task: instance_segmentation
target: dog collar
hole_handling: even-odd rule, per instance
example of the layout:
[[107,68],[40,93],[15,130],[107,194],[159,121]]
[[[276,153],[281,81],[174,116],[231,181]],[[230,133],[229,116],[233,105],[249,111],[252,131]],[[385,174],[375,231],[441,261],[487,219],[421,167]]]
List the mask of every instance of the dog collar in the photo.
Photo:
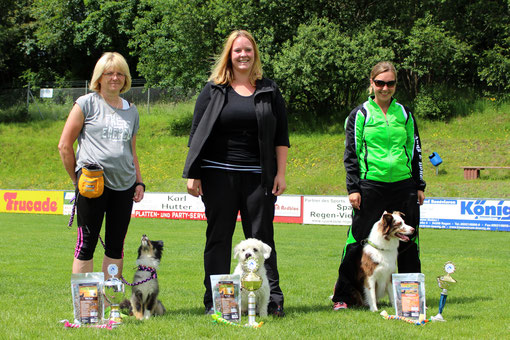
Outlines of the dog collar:
[[378,250],[382,251],[386,251],[389,249],[384,249],[377,246],[372,242],[367,239],[366,239],[362,241],[362,245],[367,244]]

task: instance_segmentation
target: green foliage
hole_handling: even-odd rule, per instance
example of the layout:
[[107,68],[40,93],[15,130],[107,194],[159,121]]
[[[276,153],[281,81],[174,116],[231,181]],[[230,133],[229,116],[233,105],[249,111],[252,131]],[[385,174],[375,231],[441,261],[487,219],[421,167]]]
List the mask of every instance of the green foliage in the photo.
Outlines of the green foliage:
[[311,111],[315,117],[340,116],[337,114],[346,108],[353,108],[358,101],[361,94],[368,85],[367,77],[371,68],[379,60],[391,60],[394,55],[384,42],[392,33],[375,32],[374,28],[379,26],[379,21],[367,27],[363,31],[353,37],[341,31],[339,26],[324,19],[315,21],[308,25],[301,25],[294,39],[284,44],[280,53],[275,56],[274,67],[275,78],[282,88],[291,112],[303,114]]
[[482,62],[482,64],[479,69],[480,78],[486,82],[488,86],[487,92],[489,95],[504,96],[508,97],[510,92],[510,37],[508,37],[500,44],[496,44],[493,49],[484,52]]
[[171,135],[175,136],[185,136],[189,135],[192,124],[193,118],[193,112],[187,112],[189,113],[185,113],[178,115],[174,116],[170,122]]
[[422,19],[418,19],[411,30],[407,44],[404,48],[404,57],[400,66],[405,72],[404,83],[413,95],[418,95],[418,90],[422,85],[426,86],[437,83],[444,83],[454,86],[460,83],[466,73],[471,72],[469,61],[471,55],[470,46],[466,43],[458,39],[438,25],[433,23],[432,18],[429,16]]
[[452,108],[450,100],[450,95],[437,85],[438,86],[423,87],[416,98],[414,103],[416,116],[423,118],[440,120],[452,116]]
[[7,85],[30,82],[33,86],[56,80],[89,79],[95,63],[103,52],[115,50],[126,56],[134,78],[144,77],[149,86],[182,89],[185,93],[202,88],[208,77],[214,58],[221,50],[224,39],[233,29],[246,29],[251,31],[259,44],[265,75],[277,80],[299,125],[308,125],[318,118],[329,117],[326,126],[340,120],[362,99],[369,68],[382,59],[393,61],[399,70],[399,94],[412,101],[422,88],[437,84],[476,89],[478,93],[502,98],[508,91],[510,17],[508,1],[383,0],[374,2],[339,0],[289,0],[285,1],[251,0],[103,0],[28,0],[12,1],[0,0],[3,11],[0,15],[0,80]]

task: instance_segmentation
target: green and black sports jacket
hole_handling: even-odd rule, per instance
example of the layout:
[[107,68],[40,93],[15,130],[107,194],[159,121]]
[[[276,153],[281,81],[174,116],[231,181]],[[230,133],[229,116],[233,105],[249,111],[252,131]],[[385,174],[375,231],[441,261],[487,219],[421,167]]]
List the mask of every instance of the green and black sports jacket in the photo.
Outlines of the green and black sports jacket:
[[344,156],[344,163],[347,174],[346,179],[348,193],[360,192],[359,182],[364,179],[388,183],[397,182],[411,178],[415,181],[417,190],[424,190],[426,185],[423,179],[423,168],[421,150],[421,144],[415,119],[410,110],[393,99],[385,115],[370,96],[367,101],[353,110],[347,119],[345,132],[346,136],[346,146]]

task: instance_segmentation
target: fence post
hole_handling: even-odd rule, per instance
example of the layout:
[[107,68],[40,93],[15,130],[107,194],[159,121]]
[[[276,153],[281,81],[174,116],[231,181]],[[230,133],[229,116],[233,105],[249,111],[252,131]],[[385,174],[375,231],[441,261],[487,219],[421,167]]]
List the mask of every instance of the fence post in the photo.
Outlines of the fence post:
[[26,99],[27,105],[27,112],[29,115],[29,97],[30,87],[30,83],[28,83],[27,90],[27,101]]
[[147,103],[147,111],[149,115],[150,113],[150,87],[148,88]]

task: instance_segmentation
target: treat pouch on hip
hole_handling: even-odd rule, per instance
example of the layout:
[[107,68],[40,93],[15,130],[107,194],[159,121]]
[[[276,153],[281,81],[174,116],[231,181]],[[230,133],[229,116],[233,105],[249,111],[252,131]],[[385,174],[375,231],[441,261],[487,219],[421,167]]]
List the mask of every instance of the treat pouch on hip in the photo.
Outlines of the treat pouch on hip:
[[82,167],[82,172],[78,182],[78,186],[79,192],[82,196],[89,198],[96,198],[102,195],[104,190],[104,182],[103,169],[100,165],[96,164],[88,164]]

